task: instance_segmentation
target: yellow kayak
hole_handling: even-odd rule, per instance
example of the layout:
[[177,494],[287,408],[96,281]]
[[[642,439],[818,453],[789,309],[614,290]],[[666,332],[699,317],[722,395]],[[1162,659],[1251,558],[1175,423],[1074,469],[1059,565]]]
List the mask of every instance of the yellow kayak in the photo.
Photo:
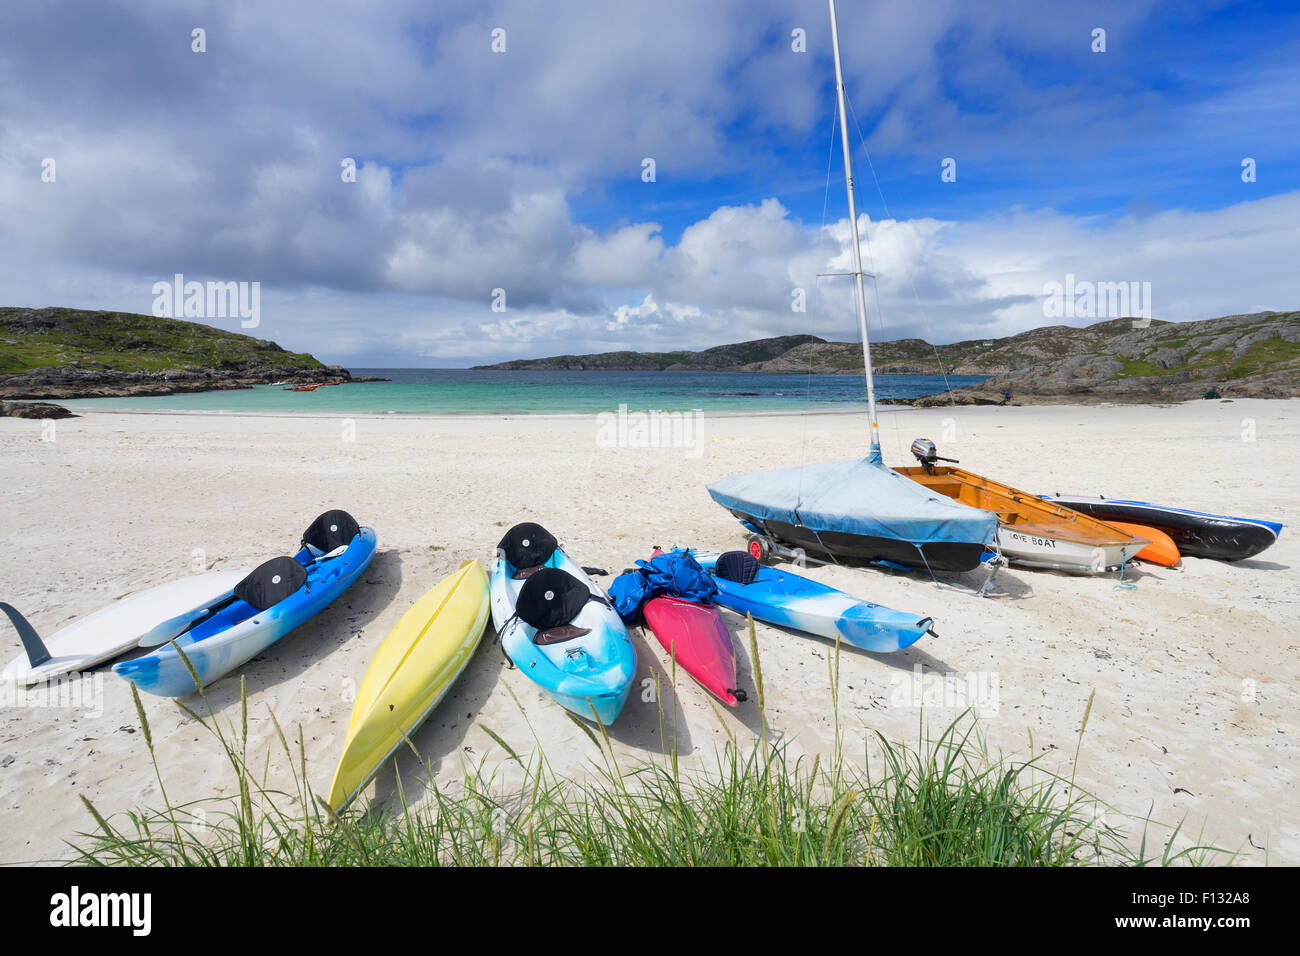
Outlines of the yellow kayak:
[[343,753],[333,779],[327,802],[339,810],[359,793],[410,733],[422,724],[467,665],[479,643],[490,614],[489,587],[485,571],[476,559],[463,562],[457,572],[444,579],[408,609],[382,642],[360,686],[349,723]]

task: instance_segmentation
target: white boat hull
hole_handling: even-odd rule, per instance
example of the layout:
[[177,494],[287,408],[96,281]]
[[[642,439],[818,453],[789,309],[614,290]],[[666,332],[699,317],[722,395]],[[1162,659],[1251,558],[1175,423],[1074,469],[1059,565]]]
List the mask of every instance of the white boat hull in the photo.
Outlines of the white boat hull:
[[1001,554],[1010,562],[1020,566],[1080,573],[1104,573],[1115,569],[1125,562],[1131,560],[1148,542],[1138,539],[1131,542],[1095,545],[1058,537],[1034,534],[999,525],[997,540]]

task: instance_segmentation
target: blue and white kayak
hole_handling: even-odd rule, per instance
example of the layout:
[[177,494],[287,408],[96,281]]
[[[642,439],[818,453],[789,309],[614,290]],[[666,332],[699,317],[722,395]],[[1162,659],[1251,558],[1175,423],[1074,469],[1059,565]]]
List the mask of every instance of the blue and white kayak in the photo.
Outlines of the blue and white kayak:
[[[504,653],[519,670],[572,714],[607,726],[613,723],[621,712],[631,690],[636,670],[636,654],[625,626],[601,589],[555,542],[554,538],[537,524],[516,525],[502,540],[490,577],[491,613]],[[577,613],[558,626],[541,628],[521,617],[520,596],[531,579],[546,569],[565,573],[589,592],[579,600]]]
[[1069,495],[1043,496],[1048,500],[1104,521],[1120,521],[1151,526],[1167,534],[1174,542],[1182,555],[1229,561],[1236,561],[1254,556],[1274,544],[1284,527],[1280,522],[1213,514],[1155,504],[1146,501]]
[[[194,608],[192,624],[155,653],[113,665],[114,671],[144,691],[161,696],[180,697],[199,690],[176,647],[183,651],[204,687],[247,662],[328,606],[359,578],[374,556],[378,540],[373,529],[342,522],[351,539],[329,550],[306,540],[293,558],[283,557],[266,562],[236,586],[230,599],[208,608]],[[285,590],[296,584],[288,594],[276,593],[277,586]],[[343,515],[352,520],[343,512],[328,512],[322,517]]]
[[834,640],[838,637],[845,642],[868,651],[886,653],[906,648],[931,631],[932,618],[903,612],[856,598],[836,589],[785,570],[762,565],[749,553],[736,551],[724,553],[692,552],[700,564],[713,575],[719,590],[715,603],[741,614],[750,614],[756,620]]

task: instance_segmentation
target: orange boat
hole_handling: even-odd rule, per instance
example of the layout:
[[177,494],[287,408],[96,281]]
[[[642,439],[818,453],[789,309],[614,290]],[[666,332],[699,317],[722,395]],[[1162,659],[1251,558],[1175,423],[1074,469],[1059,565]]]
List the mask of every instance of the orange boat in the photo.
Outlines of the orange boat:
[[956,462],[938,456],[933,441],[918,438],[910,449],[921,464],[917,467],[897,467],[893,470],[931,490],[968,506],[993,512],[998,518],[997,540],[1000,553],[1011,563],[1031,567],[1083,573],[1100,573],[1121,566],[1145,547],[1150,539],[1143,535],[1137,535],[991,479],[958,468],[936,465],[938,461]]
[[1150,543],[1133,557],[1167,567],[1174,567],[1180,563],[1181,555],[1176,544],[1170,536],[1161,530],[1150,526],[1125,522],[1108,521],[1103,522],[1121,531],[1146,540]]

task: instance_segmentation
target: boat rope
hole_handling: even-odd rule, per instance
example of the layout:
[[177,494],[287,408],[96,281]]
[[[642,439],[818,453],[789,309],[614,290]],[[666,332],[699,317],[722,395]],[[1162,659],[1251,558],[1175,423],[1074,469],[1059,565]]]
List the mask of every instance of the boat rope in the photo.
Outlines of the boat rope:
[[1128,562],[1127,557],[1121,560],[1119,568],[1119,581],[1113,586],[1113,590],[1122,590],[1131,591],[1137,589],[1137,583],[1130,581],[1125,582],[1125,573]]
[[976,592],[976,596],[981,597],[986,597],[992,586],[995,577],[998,571],[1007,566],[1009,562],[1001,553],[1000,548],[995,542],[995,557],[986,562],[989,567],[989,572],[986,579]]
[[503,645],[502,645],[498,635],[498,646],[502,653],[502,656],[509,670],[513,670],[517,669],[513,661],[505,650]]
[[[908,281],[916,303],[918,312],[926,331],[927,340],[933,352],[951,402],[953,399],[953,391],[949,381],[946,367],[933,340],[934,336],[927,312],[921,301],[914,275],[908,273]],[[846,103],[860,141],[861,148],[876,187],[886,218],[893,218],[890,212],[875,170],[859,123],[846,89],[845,93]],[[879,293],[877,280],[873,277],[872,281],[877,300],[877,309],[879,310]],[[883,312],[878,312],[881,316],[880,321],[883,325]]]
[[[796,511],[802,500],[803,467],[807,462],[807,439],[809,414],[812,409],[813,350],[808,348],[808,359],[806,369],[806,405],[802,420],[802,429],[800,455],[800,468],[798,488],[796,500]],[[822,220],[818,235],[822,235],[825,231],[834,154],[836,125],[838,120],[837,105],[832,109],[826,180],[824,194]],[[822,278],[819,274],[816,278],[817,303],[814,307],[820,311]]]
[[495,640],[507,665],[508,669],[516,669],[516,666],[504,647],[502,638],[505,631],[518,617],[517,611],[499,628],[496,629]]
[[[815,529],[810,528],[814,536],[821,548],[827,555],[830,560],[824,563],[840,565],[839,561],[836,557],[833,552],[822,540],[819,532]],[[803,557],[806,559],[806,553]]]
[[914,546],[917,550],[931,578],[932,582],[937,585],[940,584],[934,571],[928,563],[922,546],[914,544]]

